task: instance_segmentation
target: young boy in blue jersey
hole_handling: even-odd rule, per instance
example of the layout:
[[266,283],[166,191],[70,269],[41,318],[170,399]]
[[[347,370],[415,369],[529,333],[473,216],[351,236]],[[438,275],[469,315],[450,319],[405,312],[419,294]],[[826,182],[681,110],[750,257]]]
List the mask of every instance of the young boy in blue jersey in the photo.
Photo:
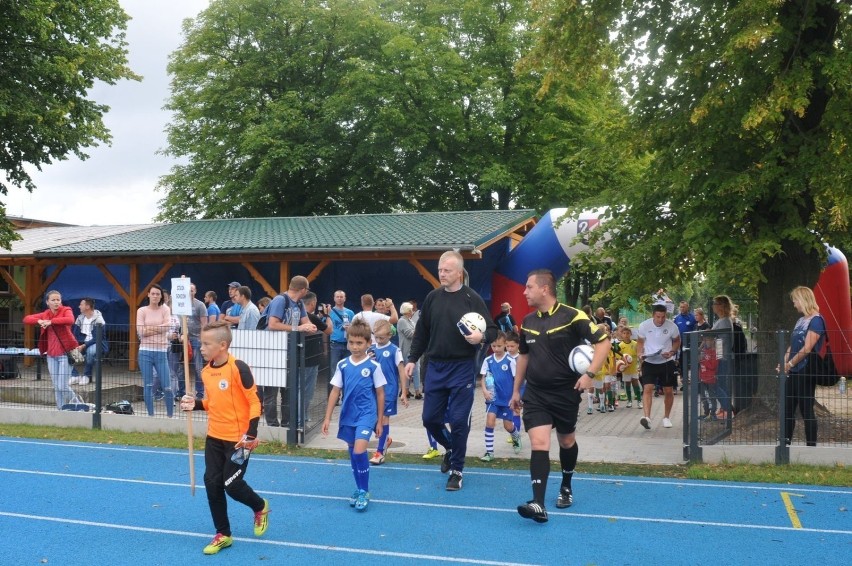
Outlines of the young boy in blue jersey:
[[[484,360],[480,371],[481,385],[487,405],[485,436],[486,454],[479,460],[487,462],[494,460],[494,429],[497,417],[502,420],[505,430],[511,434],[513,447],[516,454],[520,452],[521,446],[520,433],[515,426],[513,420],[514,412],[508,406],[513,390],[516,364],[514,359],[506,353],[506,334],[498,331],[497,338],[491,344],[492,353]],[[493,377],[493,383],[489,383],[489,377]]]
[[368,357],[367,353],[371,340],[371,331],[369,325],[359,319],[349,324],[347,345],[351,355],[338,362],[331,380],[332,387],[322,428],[322,435],[327,436],[332,415],[342,390],[343,396],[340,412],[337,437],[348,444],[351,463],[356,485],[356,489],[350,500],[350,505],[361,511],[365,510],[369,501],[369,463],[367,451],[368,442],[374,431],[378,437],[381,431],[381,421],[384,408],[384,388],[386,380],[379,363]]
[[[520,339],[518,334],[515,332],[506,332],[506,351],[509,356],[517,362],[519,354]],[[522,423],[520,414],[514,414],[513,417],[515,428],[519,433],[522,431]],[[512,444],[513,440],[511,434],[506,439],[507,443]],[[522,384],[521,389],[521,395],[523,395],[526,384]]]
[[[370,463],[376,465],[381,465],[385,459],[385,454],[392,444],[392,439],[389,435],[390,427],[390,417],[397,414],[397,400],[401,391],[407,392],[407,380],[405,376],[403,359],[401,350],[391,342],[392,332],[392,326],[388,321],[380,320],[374,324],[373,333],[376,342],[371,349],[374,360],[380,364],[383,373],[387,382],[384,389],[385,404],[381,423],[382,427],[378,442],[377,449]],[[407,408],[409,403],[407,394],[401,397],[403,405]]]

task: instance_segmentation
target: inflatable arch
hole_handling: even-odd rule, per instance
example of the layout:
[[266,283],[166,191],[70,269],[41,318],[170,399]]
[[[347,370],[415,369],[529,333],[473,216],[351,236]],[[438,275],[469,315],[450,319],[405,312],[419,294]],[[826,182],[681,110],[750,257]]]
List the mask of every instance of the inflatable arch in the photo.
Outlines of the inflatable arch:
[[[492,277],[492,311],[499,312],[499,305],[503,302],[508,302],[515,307],[520,317],[528,311],[523,293],[528,273],[534,269],[545,268],[550,269],[558,279],[567,273],[572,256],[588,248],[582,235],[600,226],[603,209],[583,210],[577,218],[559,222],[568,209],[559,208],[548,211],[533,228],[496,268]],[[834,359],[839,372],[844,375],[852,375],[852,303],[850,299],[850,282],[848,262],[845,256],[836,248],[828,247],[828,262],[813,290],[829,331]]]

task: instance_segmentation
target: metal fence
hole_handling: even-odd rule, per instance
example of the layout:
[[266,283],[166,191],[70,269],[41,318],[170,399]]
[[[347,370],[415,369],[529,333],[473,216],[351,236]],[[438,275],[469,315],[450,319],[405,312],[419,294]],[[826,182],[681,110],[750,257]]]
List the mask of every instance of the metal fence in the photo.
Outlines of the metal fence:
[[[38,330],[32,343],[25,343],[23,326],[14,325],[0,325],[0,406],[38,410],[76,409],[92,412],[92,428],[101,428],[100,415],[107,412],[140,415],[158,419],[179,417],[178,401],[185,388],[184,368],[181,351],[168,351],[166,376],[160,375],[157,364],[152,369],[154,378],[149,381],[150,405],[145,400],[146,382],[140,369],[138,354],[132,364],[130,357],[130,334],[127,326],[108,325],[105,332],[106,352],[98,349],[90,369],[83,365],[54,365],[37,350]],[[285,351],[296,355],[279,356],[283,361],[281,367],[264,369],[280,372],[282,381],[286,380],[286,387],[279,388],[277,404],[280,408],[276,426],[286,428],[285,441],[293,444],[303,442],[306,435],[320,426],[324,417],[330,376],[328,346],[324,336],[281,332],[281,341],[286,342]],[[203,364],[197,341],[193,341],[193,352],[190,361],[189,394],[199,394],[200,378],[196,382],[195,363]],[[262,414],[261,426],[271,426]],[[259,394],[263,400],[263,387],[258,379]],[[100,335],[104,327],[96,327],[95,331]]]
[[[702,448],[715,445],[774,446],[776,463],[789,463],[791,446],[807,446],[806,427],[816,426],[816,445],[852,448],[852,405],[843,380],[833,386],[797,387],[792,380],[803,378],[784,371],[784,358],[790,339],[789,332],[750,332],[747,353],[730,354],[730,359],[725,359],[725,333],[708,331],[691,333],[687,336],[685,350],[685,367],[689,368],[689,377],[684,380],[684,459],[694,462],[702,462]],[[805,422],[802,416],[801,405],[810,403],[809,392],[813,391],[814,417]],[[785,424],[790,409],[795,403],[793,433],[788,442]],[[710,383],[708,367],[715,363],[716,383]],[[830,342],[837,345],[842,338],[839,334]],[[844,355],[835,347],[834,359]],[[712,360],[702,368],[702,357]]]

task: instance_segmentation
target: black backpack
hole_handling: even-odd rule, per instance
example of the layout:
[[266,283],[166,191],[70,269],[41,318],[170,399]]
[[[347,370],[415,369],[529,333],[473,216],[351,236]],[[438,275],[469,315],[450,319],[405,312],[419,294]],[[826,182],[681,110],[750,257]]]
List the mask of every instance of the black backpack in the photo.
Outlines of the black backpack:
[[735,321],[732,321],[733,329],[733,339],[732,350],[734,354],[743,354],[748,352],[748,346],[747,339],[741,324]]
[[18,375],[17,365],[14,358],[10,356],[2,356],[0,359],[0,380],[16,379]]

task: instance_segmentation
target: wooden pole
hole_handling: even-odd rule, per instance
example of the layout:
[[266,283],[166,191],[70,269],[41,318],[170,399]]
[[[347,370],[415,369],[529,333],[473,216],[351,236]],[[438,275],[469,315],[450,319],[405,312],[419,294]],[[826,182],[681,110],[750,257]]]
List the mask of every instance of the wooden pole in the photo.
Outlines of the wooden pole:
[[[195,478],[194,455],[193,420],[191,411],[187,415],[187,425],[188,447],[191,495],[195,496]],[[190,394],[189,354],[188,349],[189,341],[186,315],[181,316],[183,359],[184,363],[185,389],[186,394]],[[200,352],[193,354],[200,355]]]

